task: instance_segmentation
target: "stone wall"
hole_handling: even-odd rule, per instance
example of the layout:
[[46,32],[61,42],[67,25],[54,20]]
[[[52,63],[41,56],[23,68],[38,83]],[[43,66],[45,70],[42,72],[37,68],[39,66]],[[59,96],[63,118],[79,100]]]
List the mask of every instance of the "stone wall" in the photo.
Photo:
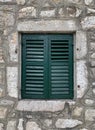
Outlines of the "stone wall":
[[[95,130],[95,60],[95,1],[93,0],[0,0],[0,130]],[[21,73],[20,72],[20,66],[21,62],[20,58],[21,46],[21,32],[49,32],[53,32],[74,33],[75,40],[74,41],[74,52],[75,76],[74,91],[75,95],[73,100],[53,100],[47,101],[41,100],[43,101],[37,100],[22,100],[20,94],[21,87],[20,82]]]

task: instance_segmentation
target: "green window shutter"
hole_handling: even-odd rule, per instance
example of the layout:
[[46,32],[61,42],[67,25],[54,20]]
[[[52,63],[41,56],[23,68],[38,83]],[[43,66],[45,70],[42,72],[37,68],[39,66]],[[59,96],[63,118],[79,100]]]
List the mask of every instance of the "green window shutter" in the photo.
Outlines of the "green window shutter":
[[50,98],[56,99],[61,98],[61,99],[66,98],[64,99],[69,99],[73,98],[73,49],[72,42],[73,44],[73,39],[72,35],[53,35],[49,37],[50,49],[50,78],[51,76],[50,80],[51,84],[50,89]]
[[56,35],[50,34],[23,34],[22,37],[22,90],[21,95],[22,93],[22,98],[26,98],[31,99],[29,98],[38,99],[60,99],[66,98],[70,99],[73,98],[73,49],[72,45],[73,41],[73,37],[72,35],[54,34]]
[[46,83],[45,78],[46,74],[45,69],[45,57],[46,53],[45,49],[46,41],[44,36],[40,35],[23,34],[22,37],[22,45],[23,43],[22,48],[22,98],[45,98],[46,93],[45,86],[45,81]]

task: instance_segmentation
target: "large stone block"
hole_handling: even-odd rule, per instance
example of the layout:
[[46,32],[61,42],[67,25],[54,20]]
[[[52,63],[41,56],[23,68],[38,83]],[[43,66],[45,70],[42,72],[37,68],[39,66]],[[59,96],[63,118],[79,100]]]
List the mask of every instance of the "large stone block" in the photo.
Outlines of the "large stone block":
[[83,124],[81,121],[73,119],[58,119],[56,122],[56,127],[59,128],[73,128],[79,125]]
[[24,111],[48,111],[53,112],[61,110],[65,109],[64,108],[65,102],[63,101],[19,101],[17,106],[17,110]]
[[15,33],[11,33],[13,34],[9,35],[8,39],[9,41],[9,50],[10,58],[9,58],[11,62],[17,62],[18,60],[18,36],[16,32]]
[[63,31],[63,32],[67,31],[65,32],[70,31],[76,31],[79,27],[77,25],[75,20],[51,20],[47,21],[49,20],[44,21],[46,20],[42,20],[40,21],[27,21],[19,22],[17,28],[18,31],[33,31],[31,32],[36,31],[36,32],[39,31],[43,32],[46,31],[44,32],[49,31],[53,31],[51,32],[56,31],[54,32],[59,31]]
[[87,53],[87,41],[86,32],[81,31],[77,31],[76,36],[76,57],[77,59],[81,59],[85,57],[86,57]]
[[86,61],[80,60],[81,61],[77,61],[76,68],[77,66],[76,71],[77,75],[76,73],[77,77],[76,80],[77,86],[77,98],[82,98],[84,95],[87,89],[88,83],[88,73],[86,65]]
[[7,87],[8,91],[8,95],[12,97],[17,98],[18,96],[17,84],[18,82],[18,71],[17,67],[7,67],[7,83],[8,89]]
[[26,130],[41,130],[41,128],[39,128],[38,124],[36,122],[30,121],[28,122],[27,122],[26,126]]

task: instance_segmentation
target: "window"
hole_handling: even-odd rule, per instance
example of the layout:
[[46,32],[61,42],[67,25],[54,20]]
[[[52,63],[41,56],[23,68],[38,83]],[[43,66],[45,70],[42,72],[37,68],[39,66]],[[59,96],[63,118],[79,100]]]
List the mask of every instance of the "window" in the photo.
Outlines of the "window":
[[22,34],[22,65],[21,76],[22,80],[21,84],[22,88],[21,91],[21,95],[23,99],[72,99],[73,97],[73,35],[71,34]]

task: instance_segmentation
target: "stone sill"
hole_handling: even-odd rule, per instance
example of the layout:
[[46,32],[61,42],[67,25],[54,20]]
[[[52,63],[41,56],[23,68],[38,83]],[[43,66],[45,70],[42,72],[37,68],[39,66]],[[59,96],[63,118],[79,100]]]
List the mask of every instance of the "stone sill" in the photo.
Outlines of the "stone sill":
[[30,100],[32,101],[28,100],[22,100],[18,102],[16,109],[19,111],[34,111],[32,112],[37,111],[48,111],[53,112],[61,110],[63,110],[65,105],[65,102],[67,102],[71,105],[74,105],[76,103],[73,101],[67,101],[57,100],[59,101],[56,100],[52,101],[54,100],[49,101],[41,100]]

